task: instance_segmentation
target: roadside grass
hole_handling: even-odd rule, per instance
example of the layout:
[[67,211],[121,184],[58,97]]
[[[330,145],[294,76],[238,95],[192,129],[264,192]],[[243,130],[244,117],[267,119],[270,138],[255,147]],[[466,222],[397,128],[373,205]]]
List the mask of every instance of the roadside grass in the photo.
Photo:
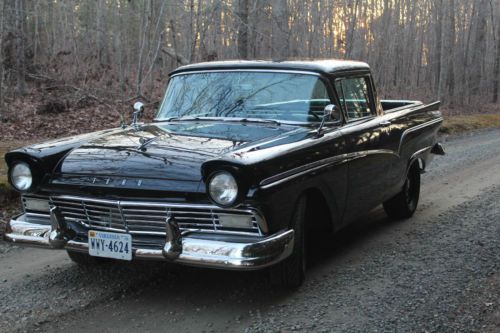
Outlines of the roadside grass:
[[500,113],[493,114],[485,114],[463,115],[444,116],[444,121],[442,126],[439,133],[448,134],[457,134],[473,130],[492,128],[500,128]]

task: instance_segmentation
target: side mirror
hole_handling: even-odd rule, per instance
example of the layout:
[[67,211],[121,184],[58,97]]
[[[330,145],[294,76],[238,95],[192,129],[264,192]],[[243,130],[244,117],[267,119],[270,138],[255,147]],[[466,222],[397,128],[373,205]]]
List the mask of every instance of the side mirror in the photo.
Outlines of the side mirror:
[[329,104],[325,106],[324,110],[324,114],[321,122],[319,127],[317,131],[317,137],[320,137],[322,134],[322,130],[326,121],[336,120],[340,120],[340,114],[336,105],[332,104]]
[[327,108],[329,112],[329,120],[332,121],[340,121],[341,119],[340,109],[335,105],[334,104],[330,104],[325,107],[325,113]]
[[144,110],[144,105],[143,103],[138,101],[139,102],[134,103],[133,108],[134,108],[132,124],[130,125],[133,127],[137,130],[139,128],[138,123],[138,121],[142,115]]
[[326,118],[331,119],[336,108],[337,107],[333,104],[329,104],[325,106],[324,111],[324,118]]

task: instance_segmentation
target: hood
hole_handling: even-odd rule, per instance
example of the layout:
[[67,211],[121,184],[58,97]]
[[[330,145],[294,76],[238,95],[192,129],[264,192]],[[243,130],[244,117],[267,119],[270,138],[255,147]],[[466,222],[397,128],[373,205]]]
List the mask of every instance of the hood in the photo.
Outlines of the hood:
[[262,142],[296,129],[291,126],[255,123],[236,123],[205,121],[189,122],[163,123],[146,125],[137,130],[130,128],[88,141],[83,145],[71,151],[62,161],[56,171],[63,175],[114,176],[129,178],[156,179],[191,181],[199,181],[202,177],[200,167],[202,163],[248,145]]

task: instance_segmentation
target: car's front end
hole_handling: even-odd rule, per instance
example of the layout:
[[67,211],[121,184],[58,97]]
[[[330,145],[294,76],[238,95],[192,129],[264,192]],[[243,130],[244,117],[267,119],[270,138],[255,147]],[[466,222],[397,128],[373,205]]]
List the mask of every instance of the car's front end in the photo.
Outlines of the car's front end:
[[[293,231],[278,227],[270,228],[261,205],[255,198],[249,198],[248,174],[234,165],[214,163],[217,156],[271,136],[287,135],[295,127],[258,124],[223,123],[218,121],[180,122],[142,125],[140,129],[131,128],[114,130],[88,137],[68,146],[50,142],[19,149],[7,154],[6,159],[10,169],[9,177],[11,185],[20,192],[23,212],[9,221],[4,237],[7,241],[27,245],[84,253],[94,256],[128,260],[139,259],[165,260],[190,265],[230,269],[257,269],[275,264],[289,255],[294,241]],[[246,130],[254,131],[253,138],[241,137]]]
[[324,106],[331,102],[326,84],[319,74],[295,71],[245,70],[238,71],[177,72],[172,79],[154,123],[147,125],[135,123],[131,126],[22,148],[6,154],[10,184],[21,193],[23,212],[8,222],[4,237],[9,242],[56,249],[65,249],[71,253],[126,260],[139,259],[163,260],[190,265],[230,269],[258,269],[278,263],[292,253],[294,246],[294,231],[289,224],[296,194],[267,196],[261,193],[285,169],[299,166],[305,155],[293,147],[316,142]]
[[[22,195],[23,213],[9,221],[5,235],[7,241],[34,246],[87,253],[101,241],[96,232],[103,231],[102,237],[108,236],[106,232],[131,235],[130,248],[125,248],[127,241],[119,240],[110,246],[125,256],[121,259],[126,259],[130,250],[130,259],[144,259],[167,260],[190,265],[230,269],[257,269],[276,263],[288,255],[293,243],[293,231],[289,230],[270,234],[266,233],[267,228],[265,219],[257,209],[250,207],[243,207],[227,209],[211,204],[199,204],[175,202],[167,202],[163,200],[100,199],[93,197],[86,197],[63,195],[37,195]],[[90,242],[89,235],[93,236],[94,242]],[[108,252],[103,248],[101,252]]]

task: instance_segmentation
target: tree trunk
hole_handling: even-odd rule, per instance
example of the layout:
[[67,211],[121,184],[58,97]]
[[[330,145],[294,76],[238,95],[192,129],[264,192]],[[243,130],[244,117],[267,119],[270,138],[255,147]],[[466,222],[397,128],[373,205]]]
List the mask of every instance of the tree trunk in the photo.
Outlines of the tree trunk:
[[283,59],[289,57],[289,39],[288,14],[288,9],[287,0],[272,0],[272,13],[274,20],[276,23],[273,29],[272,34],[272,47],[273,51],[272,55],[274,59]]
[[238,20],[237,24],[238,52],[239,58],[244,59],[248,59],[248,33],[249,29],[248,24],[248,19],[249,7],[248,0],[238,0],[237,5],[236,15]]
[[350,25],[346,44],[346,52],[345,57],[346,59],[350,59],[352,57],[352,53],[354,41],[355,31],[357,23],[359,0],[356,0],[353,10],[353,11],[350,16],[352,17],[350,21]]
[[[500,70],[500,22],[497,21],[497,25],[496,46],[496,52],[494,69],[493,86],[493,95],[492,102],[494,103],[498,103],[499,101],[499,92]],[[499,6],[499,10],[496,11],[500,13],[500,4]]]
[[470,73],[469,58],[471,40],[473,23],[476,15],[476,1],[472,2],[472,6],[470,20],[465,47],[464,57],[463,62],[463,79],[464,83],[462,86],[462,93],[460,97],[461,101],[461,104],[464,104],[466,99],[468,103],[470,99],[470,83],[469,85],[470,80],[469,73]]
[[484,69],[483,64],[484,54],[486,50],[487,17],[487,0],[480,0],[478,5],[479,7],[477,11],[477,24],[475,37],[474,44],[474,51],[472,55],[472,61],[471,66],[473,66],[471,76],[471,92],[474,97],[478,97],[480,90],[481,82],[481,78]]
[[440,26],[439,30],[442,34],[437,38],[440,40],[441,48],[439,54],[440,54],[439,63],[440,67],[438,81],[438,97],[443,105],[449,103],[446,95],[446,82],[447,84],[448,67],[449,63],[447,59],[451,56],[447,52],[449,49],[449,41],[448,37],[449,23],[449,18],[450,14],[445,8],[444,4],[442,0],[440,0],[439,4],[440,8],[439,10],[441,19],[435,23]]
[[443,0],[437,0],[435,3],[435,13],[436,17],[435,26],[435,35],[436,41],[435,52],[436,50],[435,59],[436,67],[435,74],[435,86],[438,91],[438,98],[441,98],[442,94],[441,93],[441,85],[442,73],[441,69],[442,63],[441,64],[442,56],[442,19],[443,17],[442,12],[443,4]]
[[109,55],[107,41],[107,21],[106,23],[107,16],[105,12],[106,2],[102,0],[98,0],[96,4],[96,13],[97,47],[97,54],[100,67],[106,67],[109,63]]
[[16,63],[17,81],[16,90],[17,94],[22,95],[26,94],[25,68],[25,35],[24,30],[25,22],[25,14],[23,6],[25,2],[22,0],[15,0],[15,9],[16,31]]
[[150,16],[146,13],[148,13],[148,0],[143,4],[144,6],[141,20],[142,26],[140,36],[140,43],[138,65],[137,72],[136,95],[141,97],[142,93],[142,81],[143,77],[144,59],[145,46],[147,42],[147,33],[150,23]]
[[[3,52],[0,52],[0,121],[4,120],[5,115],[4,104],[4,91],[3,87],[4,75],[4,65]],[[7,2],[3,2],[1,7],[0,26],[0,50],[3,50],[4,32],[5,11],[7,4]]]
[[456,41],[455,23],[455,0],[449,0],[448,24],[447,33],[448,56],[447,57],[447,80],[446,82],[448,87],[447,96],[449,104],[454,104],[455,86],[455,76],[454,61],[456,55],[454,51],[456,48],[455,39]]

